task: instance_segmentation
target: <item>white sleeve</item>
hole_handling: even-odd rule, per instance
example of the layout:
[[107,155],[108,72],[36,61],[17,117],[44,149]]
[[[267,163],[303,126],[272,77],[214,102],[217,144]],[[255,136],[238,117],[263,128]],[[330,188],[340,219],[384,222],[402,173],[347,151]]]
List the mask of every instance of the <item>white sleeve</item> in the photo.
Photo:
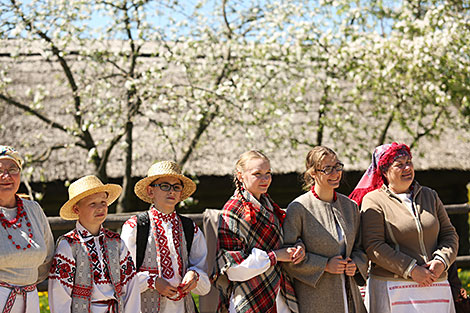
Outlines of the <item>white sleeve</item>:
[[136,258],[136,249],[137,227],[137,216],[133,216],[125,222],[122,227],[121,234],[121,239],[122,239],[131,255],[135,266]]
[[61,240],[58,245],[54,256],[51,269],[49,274],[48,287],[48,298],[51,313],[71,313],[71,302],[72,300],[71,295],[74,282],[74,277],[76,270],[75,260],[73,258],[72,250],[69,244],[66,240]]
[[[121,239],[125,244],[131,256],[134,263],[134,268],[136,265],[136,256],[137,224],[137,217],[133,216],[125,222],[122,227],[121,234]],[[149,283],[148,281],[151,276],[148,271],[141,271],[137,270],[137,279],[139,288],[141,293],[145,291],[149,288]],[[155,275],[153,275],[153,280],[155,279]]]
[[122,294],[123,306],[123,313],[129,313],[140,312],[140,290],[138,277],[136,271],[134,262],[129,251],[128,250],[124,241],[122,241],[121,244],[120,265],[121,273]]
[[191,291],[194,293],[199,295],[203,295],[208,294],[211,288],[211,284],[207,272],[207,246],[205,238],[201,230],[195,224],[195,232],[191,249],[189,259],[188,271],[192,270],[197,272],[199,275],[199,280],[196,287]]
[[250,255],[239,264],[234,264],[227,269],[227,275],[230,281],[246,281],[254,277],[263,273],[271,267],[271,261],[267,252],[256,248],[253,248]]

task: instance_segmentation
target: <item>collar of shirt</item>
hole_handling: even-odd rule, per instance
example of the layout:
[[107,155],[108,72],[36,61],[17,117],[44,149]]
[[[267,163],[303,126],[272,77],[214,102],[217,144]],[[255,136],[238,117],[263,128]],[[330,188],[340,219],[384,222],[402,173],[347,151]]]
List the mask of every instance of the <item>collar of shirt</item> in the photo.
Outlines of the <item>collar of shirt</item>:
[[86,242],[94,238],[95,237],[100,237],[104,236],[103,228],[101,225],[99,232],[100,233],[96,236],[95,236],[88,231],[83,225],[81,225],[79,221],[77,221],[76,226],[77,232],[81,241]]
[[173,213],[166,214],[161,212],[153,206],[152,207],[150,211],[153,217],[154,218],[162,221],[163,222],[167,223],[172,222],[170,223],[175,224],[177,221],[177,215],[175,211],[171,212]]

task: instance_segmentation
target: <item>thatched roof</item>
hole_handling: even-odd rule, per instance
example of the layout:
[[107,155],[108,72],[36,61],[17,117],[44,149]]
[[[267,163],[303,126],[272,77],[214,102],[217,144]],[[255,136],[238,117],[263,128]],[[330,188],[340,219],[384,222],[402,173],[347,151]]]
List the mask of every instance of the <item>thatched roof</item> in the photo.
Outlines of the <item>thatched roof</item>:
[[[262,126],[247,128],[236,125],[224,130],[218,127],[210,127],[194,153],[185,166],[187,172],[199,175],[225,175],[230,173],[239,154],[253,148],[263,150],[271,158],[273,170],[278,173],[301,172],[304,168],[304,159],[309,147],[302,145],[292,148],[287,142],[278,146],[269,141]],[[42,55],[33,55],[18,63],[10,57],[11,49],[6,45],[0,45],[0,70],[8,69],[14,75],[10,92],[21,99],[29,102],[35,95],[27,92],[40,86],[49,92],[45,102],[48,106],[42,111],[51,118],[65,124],[73,124],[72,116],[66,112],[70,98],[66,81],[56,63],[46,61]],[[25,114],[18,109],[0,100],[0,144],[12,145],[24,155],[39,156],[49,147],[71,142],[72,137],[47,125],[34,116]],[[468,132],[462,133],[453,129],[447,129],[439,140],[423,138],[414,152],[416,168],[421,170],[434,169],[453,169],[470,170],[470,137]],[[154,161],[164,159],[174,159],[173,149],[180,151],[190,141],[180,141],[172,148],[156,129],[150,126],[146,116],[138,116],[135,120],[134,137],[133,176],[144,176],[148,168]],[[34,176],[36,180],[42,175],[45,180],[69,180],[93,171],[92,165],[87,162],[86,151],[78,147],[71,147],[53,152],[48,160],[44,162]],[[122,146],[118,145],[112,153],[108,167],[108,174],[112,177],[119,177],[123,175],[124,157]],[[370,153],[376,144],[372,141],[363,144],[367,147],[355,162],[343,158],[347,169],[364,170],[370,162]],[[401,131],[394,129],[390,133],[395,135],[394,140],[407,143],[411,140]],[[341,144],[333,144],[326,134],[325,145],[329,145],[337,151],[340,156],[345,153]],[[97,140],[107,140],[109,135],[102,132],[93,132]],[[293,121],[291,127],[295,128],[297,123],[302,124],[302,118]],[[72,61],[74,67],[84,66],[79,61]],[[147,62],[159,62],[153,57],[149,57]],[[159,112],[159,118],[164,120],[165,112]],[[93,103],[87,103],[91,108]],[[170,131],[167,136],[172,136]]]

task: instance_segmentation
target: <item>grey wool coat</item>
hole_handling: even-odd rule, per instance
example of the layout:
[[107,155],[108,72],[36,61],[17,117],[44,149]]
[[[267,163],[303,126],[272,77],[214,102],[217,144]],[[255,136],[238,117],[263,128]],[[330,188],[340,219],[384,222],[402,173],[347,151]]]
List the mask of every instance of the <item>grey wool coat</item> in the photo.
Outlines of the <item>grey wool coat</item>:
[[341,275],[326,273],[325,269],[328,259],[341,254],[341,246],[339,242],[335,219],[339,222],[344,234],[346,249],[344,257],[350,257],[355,263],[357,267],[356,276],[350,277],[345,275],[346,291],[350,296],[348,301],[349,313],[359,313],[366,312],[358,287],[357,282],[364,284],[367,273],[368,259],[361,247],[360,224],[360,214],[357,204],[342,194],[337,194],[337,199],[332,203],[325,202],[318,199],[309,191],[299,197],[289,204],[283,226],[285,246],[290,246],[300,240],[306,245],[306,257],[300,264],[282,263],[283,267],[293,279],[295,291],[298,299],[300,313],[340,313],[345,312]]

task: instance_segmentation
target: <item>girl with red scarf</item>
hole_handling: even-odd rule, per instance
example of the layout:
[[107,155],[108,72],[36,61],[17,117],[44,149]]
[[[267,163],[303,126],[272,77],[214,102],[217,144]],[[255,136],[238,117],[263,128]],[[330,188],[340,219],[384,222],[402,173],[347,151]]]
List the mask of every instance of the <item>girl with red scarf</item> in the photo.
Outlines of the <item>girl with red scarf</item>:
[[[272,180],[270,163],[268,158],[259,151],[249,151],[241,155],[236,165],[234,181],[236,185],[236,190],[234,194],[225,205],[219,219],[217,259],[217,271],[219,275],[217,282],[220,293],[219,312],[231,312],[263,313],[274,312],[283,313],[298,312],[297,301],[289,278],[279,266],[279,262],[289,262],[298,263],[302,261],[305,255],[302,243],[283,249],[282,232],[281,227],[285,213],[272,201],[267,192]],[[228,280],[228,284],[222,287],[220,282]]]

